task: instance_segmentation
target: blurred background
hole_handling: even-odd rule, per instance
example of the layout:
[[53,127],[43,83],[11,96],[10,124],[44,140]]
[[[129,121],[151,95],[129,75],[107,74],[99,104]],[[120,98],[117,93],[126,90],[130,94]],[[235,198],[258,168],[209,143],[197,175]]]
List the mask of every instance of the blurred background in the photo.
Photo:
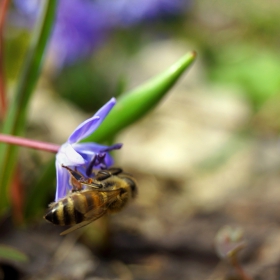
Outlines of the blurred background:
[[[123,148],[115,153],[116,165],[137,177],[139,196],[121,213],[96,221],[82,234],[78,232],[62,238],[58,234],[63,230],[43,221],[42,216],[49,202],[53,201],[55,181],[49,187],[49,195],[26,222],[22,208],[14,207],[13,218],[5,217],[1,225],[0,242],[17,248],[29,258],[29,262],[11,261],[1,263],[0,279],[138,279],[252,279],[240,277],[226,262],[221,262],[215,250],[215,236],[224,225],[242,228],[247,245],[241,253],[240,259],[245,271],[254,279],[280,279],[279,177],[280,159],[279,155],[280,103],[280,2],[255,0],[240,1],[172,0],[60,0],[53,34],[49,43],[45,64],[30,109],[26,137],[62,144],[78,125],[112,97],[135,87],[165,70],[187,52],[194,50],[199,54],[196,62],[155,110],[141,120],[120,133],[115,141],[124,143]],[[8,93],[12,94],[37,19],[40,14],[41,1],[13,0],[10,6],[5,33],[5,62]],[[44,166],[53,156],[42,152],[21,149],[19,178],[23,185],[23,197],[27,197]]]

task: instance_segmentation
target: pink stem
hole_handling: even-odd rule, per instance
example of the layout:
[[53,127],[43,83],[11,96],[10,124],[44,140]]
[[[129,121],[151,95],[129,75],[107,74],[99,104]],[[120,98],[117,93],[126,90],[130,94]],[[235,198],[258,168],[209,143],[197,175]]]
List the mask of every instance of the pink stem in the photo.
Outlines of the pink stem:
[[21,137],[9,135],[1,134],[0,132],[0,142],[3,142],[9,144],[22,146],[35,149],[42,150],[54,153],[57,153],[60,147],[60,145],[49,143],[33,140],[28,139]]

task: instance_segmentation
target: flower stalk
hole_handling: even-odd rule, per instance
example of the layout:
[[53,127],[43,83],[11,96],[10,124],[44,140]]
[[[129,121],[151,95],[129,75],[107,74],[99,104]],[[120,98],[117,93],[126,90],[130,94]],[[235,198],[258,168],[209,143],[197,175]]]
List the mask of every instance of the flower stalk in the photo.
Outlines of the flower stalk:
[[60,145],[39,141],[29,139],[21,137],[11,135],[1,134],[0,132],[0,142],[6,143],[8,144],[21,146],[35,149],[40,150],[46,151],[48,152],[57,153],[60,147]]

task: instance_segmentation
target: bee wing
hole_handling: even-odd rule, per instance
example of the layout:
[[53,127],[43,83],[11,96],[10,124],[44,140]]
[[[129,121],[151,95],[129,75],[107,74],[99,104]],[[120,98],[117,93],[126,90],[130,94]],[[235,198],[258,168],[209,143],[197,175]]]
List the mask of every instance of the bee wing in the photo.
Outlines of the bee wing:
[[[90,218],[89,219],[75,225],[66,230],[59,234],[61,235],[65,235],[71,232],[87,225],[96,220],[100,218],[106,213],[107,209],[108,208],[104,208],[101,210],[100,208],[99,213],[97,216],[96,213],[94,213],[90,214],[95,216]],[[85,217],[87,215],[86,213]]]
[[93,221],[94,220],[90,221],[92,220],[86,220],[88,221],[84,221],[71,227],[68,229],[60,233],[60,235],[65,235],[73,231],[85,226]]
[[102,192],[106,192],[107,196],[107,201],[102,205],[97,208],[92,209],[86,213],[84,215],[86,219],[86,220],[80,223],[73,226],[66,230],[59,234],[61,235],[65,235],[73,231],[85,226],[101,217],[105,214],[106,214],[107,210],[111,203],[112,203],[116,200],[116,196],[120,193],[120,190],[118,189],[114,190],[102,190]]
[[105,202],[102,204],[98,204],[100,205],[96,206],[93,203],[89,210],[85,207],[83,203],[78,204],[77,202],[75,205],[75,209],[84,215],[85,217],[90,216],[90,217],[95,216],[99,216],[99,212],[102,212],[102,209],[105,208],[107,209],[112,202],[116,200],[116,198],[120,192],[120,190],[119,189],[111,190],[103,190],[91,189],[82,193],[86,196],[87,196],[87,194],[91,195],[93,193],[106,193]]
[[86,219],[89,218],[89,219],[92,217],[98,217],[93,220],[95,220],[99,218],[104,215],[111,204],[115,201],[116,201],[117,197],[120,193],[120,190],[118,189],[114,189],[116,190],[103,190],[99,192],[105,192],[107,196],[106,201],[102,206],[101,204],[98,208],[94,208],[90,210],[86,213],[84,215]]

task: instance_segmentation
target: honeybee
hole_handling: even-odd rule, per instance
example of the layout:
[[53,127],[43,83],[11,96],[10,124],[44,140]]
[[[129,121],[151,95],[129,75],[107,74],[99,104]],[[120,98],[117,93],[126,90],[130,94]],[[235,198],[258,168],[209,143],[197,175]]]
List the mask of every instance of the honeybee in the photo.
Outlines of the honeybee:
[[63,166],[68,170],[71,176],[70,180],[73,187],[72,191],[65,197],[56,202],[51,203],[47,213],[44,218],[55,225],[66,226],[72,226],[59,235],[65,235],[94,221],[108,213],[120,212],[130,199],[135,197],[137,193],[137,188],[136,183],[133,177],[125,173],[119,168],[110,168],[105,170],[101,170],[97,172],[94,178],[85,178],[78,172],[67,167]]

